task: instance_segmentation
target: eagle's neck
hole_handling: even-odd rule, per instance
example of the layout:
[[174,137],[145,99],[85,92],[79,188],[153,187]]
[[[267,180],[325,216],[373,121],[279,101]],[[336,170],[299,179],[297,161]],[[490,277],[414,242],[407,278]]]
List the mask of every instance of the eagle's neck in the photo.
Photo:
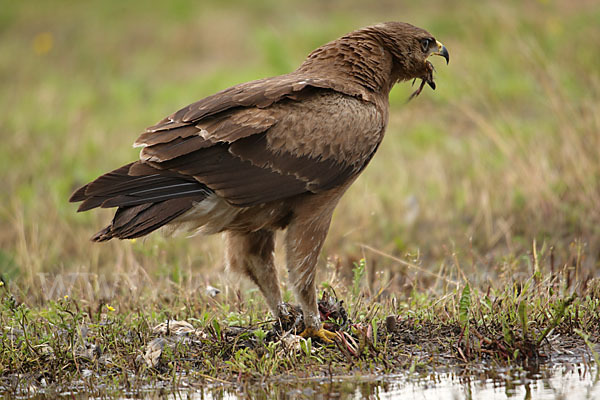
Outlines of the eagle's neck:
[[312,52],[297,70],[297,72],[306,73],[323,78],[338,81],[352,87],[358,86],[386,97],[394,84],[398,81],[399,77],[395,70],[393,63],[393,57],[386,48],[378,31],[366,28],[348,34],[339,39],[324,45]]

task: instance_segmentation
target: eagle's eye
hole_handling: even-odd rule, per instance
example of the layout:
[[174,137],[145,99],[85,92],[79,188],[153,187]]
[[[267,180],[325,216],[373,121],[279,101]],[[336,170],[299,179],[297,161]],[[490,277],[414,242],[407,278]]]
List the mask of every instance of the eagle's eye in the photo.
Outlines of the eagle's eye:
[[421,45],[423,52],[427,53],[429,49],[430,44],[433,40],[429,38],[427,38],[421,40]]

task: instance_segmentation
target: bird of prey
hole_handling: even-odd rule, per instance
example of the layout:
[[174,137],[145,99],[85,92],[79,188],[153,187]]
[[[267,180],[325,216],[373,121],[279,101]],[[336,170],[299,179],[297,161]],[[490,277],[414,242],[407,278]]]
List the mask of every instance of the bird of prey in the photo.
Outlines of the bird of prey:
[[133,145],[142,149],[138,160],[103,175],[74,192],[69,201],[81,203],[78,212],[100,207],[117,209],[112,222],[92,237],[93,241],[103,242],[113,238],[126,239],[141,237],[163,226],[206,234],[224,233],[226,244],[226,264],[232,270],[246,275],[258,286],[274,316],[279,317],[285,312],[273,257],[275,231],[285,229],[285,248],[289,280],[303,313],[305,330],[300,335],[331,341],[335,334],[323,329],[318,310],[315,277],[316,262],[329,228],[333,211],[341,197],[371,160],[382,140],[388,120],[388,95],[394,83],[421,78],[421,83],[414,95],[418,95],[426,83],[434,89],[433,68],[427,57],[436,54],[449,61],[448,50],[427,31],[406,23],[389,22],[358,29],[314,50],[296,70],[287,74],[240,84],[202,99],[179,110],[144,131]]

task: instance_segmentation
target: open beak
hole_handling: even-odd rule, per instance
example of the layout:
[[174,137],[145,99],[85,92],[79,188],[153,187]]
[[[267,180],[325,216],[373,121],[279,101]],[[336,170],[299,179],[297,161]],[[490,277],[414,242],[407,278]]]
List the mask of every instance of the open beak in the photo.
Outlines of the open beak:
[[438,50],[439,51],[431,53],[433,54],[441,56],[445,58],[447,62],[448,65],[449,61],[449,55],[448,51],[444,45],[441,42],[437,41],[436,42],[437,47],[438,45]]
[[[409,101],[420,94],[426,83],[434,90],[436,89],[436,85],[434,81],[433,74],[435,69],[431,63],[426,60],[425,63],[425,70],[424,75],[420,77],[421,83],[416,91],[411,94]],[[430,48],[428,55],[438,55],[444,57],[448,65],[449,61],[449,53],[445,46],[440,42],[436,40],[437,52]]]

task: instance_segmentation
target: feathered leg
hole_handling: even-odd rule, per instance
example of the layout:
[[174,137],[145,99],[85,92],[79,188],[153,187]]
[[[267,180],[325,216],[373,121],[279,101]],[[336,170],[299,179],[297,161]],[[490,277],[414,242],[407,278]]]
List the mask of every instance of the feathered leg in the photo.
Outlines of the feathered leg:
[[226,257],[229,269],[243,273],[248,277],[257,285],[264,296],[271,311],[274,316],[278,318],[278,309],[282,302],[282,300],[277,273],[274,262],[274,232],[267,230],[258,230],[260,231],[246,233],[230,231],[226,233]]
[[305,331],[300,334],[305,337],[318,337],[329,343],[337,335],[322,328],[317,302],[317,296],[315,282],[316,263],[329,228],[331,217],[330,213],[319,218],[303,219],[297,219],[288,226],[285,240],[289,278],[297,300],[300,304],[304,317]]

